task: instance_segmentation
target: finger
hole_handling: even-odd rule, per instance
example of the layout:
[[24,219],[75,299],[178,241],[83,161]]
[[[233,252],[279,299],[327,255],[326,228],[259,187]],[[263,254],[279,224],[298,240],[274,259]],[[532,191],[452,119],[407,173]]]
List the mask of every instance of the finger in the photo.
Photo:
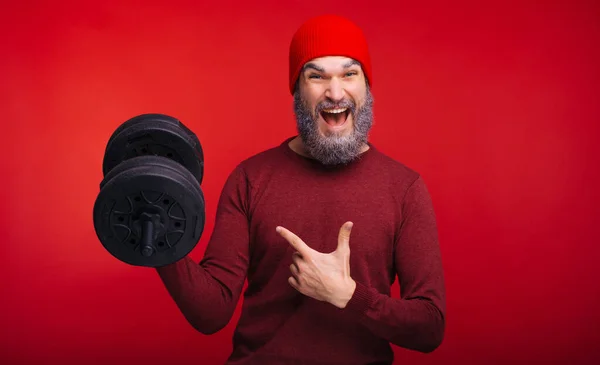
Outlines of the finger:
[[305,263],[302,258],[299,254],[292,256],[292,265],[294,265],[297,270],[298,273],[302,272],[304,267],[306,267],[306,263]]
[[290,270],[293,276],[298,280],[299,280],[300,271],[298,267],[294,264],[291,264],[290,266]]
[[300,287],[299,283],[296,278],[293,277],[293,276],[288,278],[288,283],[295,289],[299,291],[300,291]]
[[304,259],[300,253],[296,251],[292,255],[292,262],[295,263],[300,269],[300,265],[303,263]]
[[305,243],[296,235],[290,231],[283,227],[279,226],[275,229],[280,235],[290,243],[290,245],[304,257],[309,256],[312,250],[309,246]]
[[338,237],[338,244],[337,251],[348,252],[349,252],[350,248],[349,247],[350,235],[352,230],[353,224],[353,222],[345,222],[340,229]]

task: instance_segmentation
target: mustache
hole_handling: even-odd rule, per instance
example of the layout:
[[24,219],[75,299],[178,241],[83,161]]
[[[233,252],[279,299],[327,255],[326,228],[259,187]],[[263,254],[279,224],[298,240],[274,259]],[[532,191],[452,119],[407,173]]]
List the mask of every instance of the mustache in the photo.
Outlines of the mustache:
[[354,116],[356,113],[356,104],[350,100],[345,99],[339,102],[333,102],[329,100],[325,100],[321,102],[317,105],[315,109],[317,115],[319,115],[323,110],[328,109],[332,109],[347,108]]

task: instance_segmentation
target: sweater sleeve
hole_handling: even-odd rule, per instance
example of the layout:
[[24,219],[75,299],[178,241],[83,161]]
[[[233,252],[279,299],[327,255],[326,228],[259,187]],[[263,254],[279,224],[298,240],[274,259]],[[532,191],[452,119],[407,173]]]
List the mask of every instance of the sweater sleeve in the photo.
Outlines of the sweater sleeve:
[[357,318],[373,333],[400,347],[426,353],[434,351],[442,342],[445,329],[445,288],[435,215],[431,199],[424,182],[420,175],[408,190],[402,205],[403,219],[396,241],[395,254],[395,267],[401,290],[401,299],[395,299],[357,281],[355,292],[345,308],[357,314]]
[[188,256],[172,264],[156,269],[168,292],[186,319],[195,329],[204,334],[211,334],[223,329],[231,319],[238,302],[246,278],[249,261],[249,233],[247,211],[249,188],[246,175],[239,166],[229,176],[221,193],[217,208],[214,230],[208,243],[203,259],[198,264]]

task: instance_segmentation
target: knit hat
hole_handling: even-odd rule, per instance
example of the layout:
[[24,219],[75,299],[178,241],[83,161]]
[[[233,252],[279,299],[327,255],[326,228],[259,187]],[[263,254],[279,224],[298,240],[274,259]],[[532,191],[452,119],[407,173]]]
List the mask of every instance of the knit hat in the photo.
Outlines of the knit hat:
[[292,94],[298,77],[305,63],[315,58],[327,56],[343,56],[355,59],[360,63],[370,85],[373,85],[371,63],[366,39],[361,29],[355,24],[349,20],[340,16],[332,15],[321,15],[308,20],[297,30],[292,39],[289,52],[289,87]]

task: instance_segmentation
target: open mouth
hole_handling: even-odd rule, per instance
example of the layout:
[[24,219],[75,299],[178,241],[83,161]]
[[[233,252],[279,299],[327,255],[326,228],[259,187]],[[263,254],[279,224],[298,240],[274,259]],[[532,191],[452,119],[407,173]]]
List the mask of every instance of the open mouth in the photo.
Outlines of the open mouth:
[[329,125],[334,127],[338,127],[344,125],[347,120],[348,116],[350,112],[349,108],[336,108],[334,109],[325,109],[321,111],[321,115],[325,122]]

